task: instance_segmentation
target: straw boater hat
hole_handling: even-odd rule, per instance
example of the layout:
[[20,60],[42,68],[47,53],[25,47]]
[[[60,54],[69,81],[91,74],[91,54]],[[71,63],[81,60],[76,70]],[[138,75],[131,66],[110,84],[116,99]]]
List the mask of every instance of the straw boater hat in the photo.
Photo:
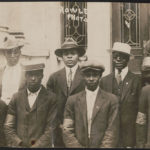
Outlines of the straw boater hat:
[[80,68],[82,72],[84,72],[88,70],[92,70],[99,71],[102,73],[104,72],[105,68],[103,64],[99,61],[97,60],[92,59],[81,63]]
[[77,43],[73,38],[69,37],[67,38],[66,38],[64,43],[62,45],[60,49],[56,49],[55,52],[55,53],[57,56],[62,57],[63,51],[65,50],[69,50],[74,49],[78,51],[79,55],[79,57],[82,57],[85,53],[85,49],[77,44]]
[[115,42],[112,49],[110,50],[113,52],[118,52],[129,55],[130,57],[130,53],[131,47],[129,44],[119,42]]

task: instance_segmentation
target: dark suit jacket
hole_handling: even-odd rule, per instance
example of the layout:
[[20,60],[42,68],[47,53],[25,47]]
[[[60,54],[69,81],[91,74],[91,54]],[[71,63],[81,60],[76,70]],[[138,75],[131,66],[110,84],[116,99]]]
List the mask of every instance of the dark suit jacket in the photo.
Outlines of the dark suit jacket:
[[88,135],[88,131],[87,114],[86,93],[87,92],[83,91],[79,93],[69,97],[67,102],[66,104],[64,116],[63,133],[64,142],[66,146],[66,147],[95,148],[99,148],[103,147],[108,148],[117,146],[119,130],[119,124],[118,105],[119,105],[117,97],[114,95],[106,92],[100,89],[98,92],[97,96],[93,110],[92,119],[90,138],[89,140]]
[[66,102],[69,95],[72,95],[77,93],[83,90],[85,85],[84,82],[84,81],[79,68],[76,71],[73,82],[71,88],[70,93],[67,93],[67,86],[66,73],[65,68],[64,68],[60,70],[51,75],[47,83],[47,89],[52,91],[52,92],[56,93],[58,101],[58,119],[60,120],[60,124],[64,123],[63,122],[63,115]]
[[5,126],[5,132],[8,144],[8,146],[13,147],[19,147],[20,142],[24,142],[23,143],[22,147],[42,147],[40,148],[50,147],[50,145],[53,139],[52,134],[55,127],[55,121],[57,112],[56,103],[56,99],[55,95],[51,92],[47,92],[47,91],[42,85],[42,88],[32,108],[30,109],[27,96],[27,91],[26,89],[22,90],[15,94],[9,105],[8,112],[6,119]]
[[7,110],[7,106],[4,102],[0,100],[0,147],[2,147],[6,146],[6,143],[4,133],[4,127],[3,129],[5,118],[6,118]]
[[136,139],[137,143],[136,143],[137,148],[150,148],[150,131],[149,133],[150,127],[150,85],[147,85],[142,88],[140,97],[139,102],[139,107],[138,112],[139,112],[145,115],[145,117],[141,116],[138,115],[137,118],[139,120],[140,124],[138,122],[136,125],[136,137],[137,137]]
[[[120,137],[122,141],[121,141],[124,147],[131,146],[129,147],[135,146],[135,141],[136,137],[135,132],[135,124],[138,108],[138,102],[141,86],[141,78],[134,74],[129,71],[126,76],[123,82],[123,88],[120,100],[120,123],[121,129],[120,134],[121,132],[121,137]],[[115,74],[114,72],[102,78],[100,83],[100,87],[104,90],[106,91],[115,94],[113,93],[114,83],[115,78]]]
[[[23,89],[26,85],[25,75],[26,74],[22,71],[20,82],[19,90]],[[6,67],[2,67],[1,69],[0,67],[0,98],[2,95],[1,96],[2,93],[2,81],[3,75],[5,68]],[[12,80],[13,80],[13,79],[12,78]]]

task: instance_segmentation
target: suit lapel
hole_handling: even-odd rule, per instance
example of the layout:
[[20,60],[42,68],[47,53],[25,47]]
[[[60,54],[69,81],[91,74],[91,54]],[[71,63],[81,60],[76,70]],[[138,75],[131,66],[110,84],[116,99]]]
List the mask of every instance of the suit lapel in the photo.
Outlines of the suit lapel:
[[92,122],[93,122],[96,116],[102,105],[105,101],[104,97],[103,96],[103,92],[101,90],[100,88],[97,94],[94,106],[92,116]]
[[26,88],[24,91],[23,89],[22,96],[22,97],[24,104],[25,107],[28,112],[30,111],[30,105],[29,107],[28,96]]
[[2,94],[2,80],[4,71],[6,67],[7,66],[3,67],[4,68],[0,69],[0,97]]
[[82,94],[79,98],[80,100],[79,99],[80,104],[79,105],[81,114],[82,114],[84,125],[87,132],[88,132],[87,123],[88,125],[87,120],[87,108],[86,97],[86,93],[84,90]]
[[82,77],[79,67],[78,67],[76,71],[72,85],[70,91],[70,95],[73,91],[73,90],[77,88],[77,85],[78,87],[81,81]]
[[60,75],[58,79],[59,79],[60,87],[65,95],[66,97],[67,95],[67,86],[66,73],[65,68],[64,68],[60,71]]
[[[109,83],[108,86],[109,84],[108,89],[109,89],[108,92],[109,90],[112,94],[113,90],[113,81],[115,77],[115,73],[113,73],[115,72],[111,73],[109,78],[107,79],[109,79],[108,82]],[[105,85],[104,84],[104,86],[105,86]]]
[[39,107],[44,103],[44,99],[46,92],[44,87],[42,86],[40,91],[31,109],[31,111],[35,111],[33,110],[37,109],[37,105]]
[[123,82],[123,86],[122,93],[121,100],[123,100],[127,93],[130,89],[129,87],[131,87],[132,81],[132,77],[133,79],[132,73],[129,71],[126,76]]

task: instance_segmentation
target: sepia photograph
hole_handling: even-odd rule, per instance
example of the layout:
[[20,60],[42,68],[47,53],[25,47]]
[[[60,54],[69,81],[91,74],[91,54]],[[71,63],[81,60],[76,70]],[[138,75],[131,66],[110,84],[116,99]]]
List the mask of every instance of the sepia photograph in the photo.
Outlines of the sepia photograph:
[[103,148],[150,148],[150,123],[150,59],[150,3],[120,2],[57,1],[43,1],[29,2],[0,2],[0,148]]

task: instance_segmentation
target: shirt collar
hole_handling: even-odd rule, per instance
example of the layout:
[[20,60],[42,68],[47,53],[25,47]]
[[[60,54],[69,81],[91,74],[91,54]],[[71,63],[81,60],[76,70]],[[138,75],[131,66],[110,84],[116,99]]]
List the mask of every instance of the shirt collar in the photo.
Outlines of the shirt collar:
[[[124,80],[125,75],[126,76],[128,72],[128,67],[124,67],[126,68],[122,69],[121,74],[121,75]],[[118,73],[118,71],[115,67],[115,77]]]
[[38,96],[39,93],[42,87],[40,87],[38,91],[33,93],[34,92],[29,91],[28,87],[27,90],[28,95],[33,95],[31,94]]
[[67,73],[71,72],[70,71],[71,68],[72,73],[76,72],[76,71],[78,67],[78,62],[74,67],[70,68],[66,66],[65,67]]
[[90,93],[96,95],[98,93],[99,87],[99,86],[95,89],[97,90],[92,91],[87,89],[87,86],[85,89],[86,93]]

